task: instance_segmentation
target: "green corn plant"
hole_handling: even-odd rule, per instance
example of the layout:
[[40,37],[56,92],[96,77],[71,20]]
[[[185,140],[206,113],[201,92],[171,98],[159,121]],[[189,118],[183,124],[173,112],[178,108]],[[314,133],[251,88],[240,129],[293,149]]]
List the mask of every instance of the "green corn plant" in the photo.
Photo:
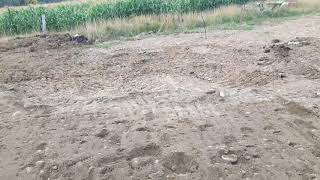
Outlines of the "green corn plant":
[[83,24],[87,22],[93,21],[106,20],[116,18],[122,18],[140,15],[145,15],[167,13],[178,13],[197,12],[216,8],[223,5],[236,4],[242,4],[247,2],[250,0],[117,0],[110,2],[110,1],[94,5],[90,5],[86,3],[73,5],[63,5],[51,8],[37,7],[29,7],[17,10],[11,9],[0,15],[0,36],[5,34],[10,35],[40,31],[41,21],[40,23],[41,15],[46,15],[47,25],[47,29],[50,31],[57,31],[68,30],[72,28]]

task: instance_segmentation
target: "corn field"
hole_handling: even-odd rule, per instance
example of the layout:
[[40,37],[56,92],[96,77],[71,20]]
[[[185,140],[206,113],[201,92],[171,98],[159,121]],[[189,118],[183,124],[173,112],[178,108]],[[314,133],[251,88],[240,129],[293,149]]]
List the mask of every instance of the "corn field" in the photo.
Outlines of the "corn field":
[[81,25],[87,22],[106,20],[116,18],[123,18],[141,15],[145,15],[167,13],[178,13],[197,12],[215,8],[223,5],[236,4],[242,4],[247,2],[250,0],[119,0],[112,2],[110,1],[94,5],[86,4],[61,5],[53,8],[37,7],[30,7],[23,9],[16,10],[14,9],[9,9],[0,15],[0,35],[10,35],[27,33],[40,31],[41,24],[40,19],[41,15],[46,15],[47,23],[47,29],[50,31],[57,31],[68,30],[79,25]]

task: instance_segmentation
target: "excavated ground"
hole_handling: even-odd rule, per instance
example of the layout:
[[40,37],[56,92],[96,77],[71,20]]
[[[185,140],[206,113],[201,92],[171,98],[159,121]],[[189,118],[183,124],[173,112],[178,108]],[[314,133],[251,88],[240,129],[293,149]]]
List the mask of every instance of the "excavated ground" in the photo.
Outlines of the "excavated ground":
[[23,179],[57,179],[96,180],[100,179],[117,180],[142,180],[146,179],[163,180],[264,179],[297,179],[307,180],[320,178],[320,16],[309,16],[277,24],[271,23],[260,26],[251,31],[216,31],[207,34],[207,40],[202,33],[150,37],[115,43],[109,48],[99,48],[94,45],[85,45],[85,39],[74,39],[67,35],[51,35],[47,37],[32,37],[0,40],[0,179],[6,180]]

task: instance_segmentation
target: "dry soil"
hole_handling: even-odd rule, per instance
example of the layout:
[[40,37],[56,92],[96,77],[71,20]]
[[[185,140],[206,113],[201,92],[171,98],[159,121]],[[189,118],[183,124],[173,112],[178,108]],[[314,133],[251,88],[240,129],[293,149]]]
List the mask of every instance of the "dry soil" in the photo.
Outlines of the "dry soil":
[[295,179],[299,180],[320,179],[320,16],[308,16],[278,24],[272,23],[264,24],[250,31],[215,31],[207,34],[207,39],[200,33],[148,37],[127,41],[114,42],[102,48],[95,45],[88,45],[64,35],[37,36],[11,39],[1,39],[0,47],[0,180],[54,179],[97,180],[101,179],[112,180],[180,180],[251,179],[255,180],[282,179]]

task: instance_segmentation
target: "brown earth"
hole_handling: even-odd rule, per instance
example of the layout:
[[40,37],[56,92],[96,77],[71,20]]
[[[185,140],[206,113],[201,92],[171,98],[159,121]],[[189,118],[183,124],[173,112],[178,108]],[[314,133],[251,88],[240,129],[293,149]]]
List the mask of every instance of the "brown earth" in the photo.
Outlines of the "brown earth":
[[146,179],[161,180],[183,180],[194,179],[198,180],[229,179],[295,179],[299,180],[320,179],[320,16],[311,16],[288,21],[280,24],[269,23],[250,31],[217,31],[209,33],[206,40],[201,33],[151,37],[112,44],[112,48],[99,48],[94,45],[84,45],[82,40],[78,41],[67,35],[52,35],[48,37],[33,37],[2,40],[0,46],[0,180],[57,179],[96,180],[100,179],[121,180],[142,180]]

